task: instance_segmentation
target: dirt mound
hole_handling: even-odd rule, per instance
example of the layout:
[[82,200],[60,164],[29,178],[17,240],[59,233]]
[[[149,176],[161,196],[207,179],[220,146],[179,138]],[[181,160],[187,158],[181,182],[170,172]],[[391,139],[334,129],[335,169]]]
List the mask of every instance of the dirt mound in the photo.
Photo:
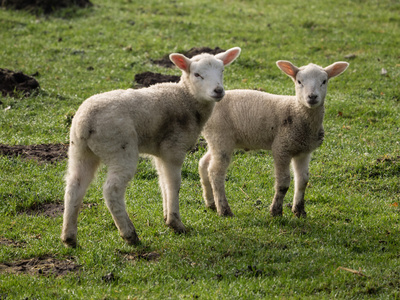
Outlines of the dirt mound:
[[137,88],[144,87],[148,87],[157,83],[168,82],[179,82],[180,78],[180,76],[172,75],[164,75],[159,73],[147,72],[143,72],[145,73],[140,73],[135,75],[134,79],[139,84],[135,87]]
[[54,218],[63,214],[64,210],[64,205],[61,203],[44,203],[46,204],[41,204],[30,208],[22,212],[28,214],[26,215],[36,216],[41,215]]
[[[28,208],[25,208],[20,211],[21,214],[26,214],[32,216],[44,216],[48,217],[55,218],[62,215],[64,212],[64,207],[63,203],[59,202],[57,203],[43,203],[35,204]],[[81,206],[81,210],[86,209],[91,209],[96,207],[99,205],[96,203],[83,203]],[[1,244],[1,239],[0,242]]]
[[[191,58],[199,54],[206,53],[212,54],[214,55],[226,51],[222,49],[218,47],[217,47],[213,49],[208,47],[194,47],[189,50],[185,52],[182,52],[186,57]],[[170,68],[174,66],[174,64],[170,61],[169,56],[169,54],[164,56],[160,59],[154,60],[152,60],[152,62],[163,67],[167,67]]]
[[11,247],[25,247],[26,242],[17,242],[13,240],[2,237],[0,237],[0,245],[3,245]]
[[2,7],[10,8],[15,9],[22,9],[37,12],[43,12],[47,14],[61,8],[74,7],[72,6],[83,7],[88,7],[93,5],[89,0],[3,0],[1,4]]
[[142,259],[142,260],[151,261],[156,260],[160,257],[160,253],[154,252],[155,251],[147,252],[145,248],[143,251],[138,253],[134,252],[127,252],[120,250],[117,249],[116,252],[124,259],[128,261],[134,261]]
[[185,53],[184,54],[186,57],[191,58],[194,56],[199,55],[197,54],[208,53],[214,55],[227,51],[217,47],[213,49],[212,49],[208,47],[193,47]]
[[58,276],[62,276],[67,274],[71,272],[76,272],[79,270],[80,266],[74,263],[71,259],[61,260],[56,259],[52,257],[41,257],[18,261],[10,263],[0,263],[0,273],[27,274],[31,275]]
[[21,93],[26,96],[30,95],[32,91],[37,89],[40,87],[38,81],[34,78],[30,76],[26,75],[21,72],[16,72],[6,69],[0,68],[0,90],[3,96],[7,95],[12,96],[17,93]]
[[51,144],[29,145],[17,145],[13,146],[5,145],[0,144],[0,154],[5,155],[9,157],[13,157],[20,156],[29,159],[33,159],[39,161],[51,162],[51,163],[65,159],[67,157],[68,145],[66,144]]

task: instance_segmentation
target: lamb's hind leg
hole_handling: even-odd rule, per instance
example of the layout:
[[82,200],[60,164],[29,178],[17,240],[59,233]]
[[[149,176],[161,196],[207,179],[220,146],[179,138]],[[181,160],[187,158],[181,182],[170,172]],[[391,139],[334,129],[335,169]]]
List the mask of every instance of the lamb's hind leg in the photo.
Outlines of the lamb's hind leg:
[[230,162],[231,156],[231,152],[225,151],[212,152],[210,163],[208,169],[208,173],[211,184],[218,215],[223,216],[232,216],[234,215],[231,210],[226,197],[225,186],[225,179],[227,170]]
[[82,201],[88,187],[94,176],[96,170],[99,164],[99,159],[89,152],[85,153],[74,153],[73,145],[71,145],[69,153],[68,170],[66,178],[66,187],[64,199],[64,212],[62,233],[61,238],[64,244],[69,247],[76,247],[77,243],[77,224],[78,216]]
[[293,201],[292,212],[298,217],[306,217],[305,207],[304,200],[305,191],[308,183],[309,175],[309,164],[311,156],[309,153],[304,155],[293,158],[293,164],[295,184],[295,192]]
[[216,210],[216,207],[214,199],[213,192],[209,177],[208,170],[210,164],[211,156],[211,152],[209,151],[200,159],[199,164],[199,171],[201,182],[203,193],[203,198],[207,207]]
[[103,193],[106,204],[119,231],[120,235],[128,244],[132,245],[139,244],[140,242],[134,226],[129,217],[126,210],[125,197],[124,197],[127,185],[134,175],[136,171],[138,158],[138,153],[131,153],[128,159],[114,157],[112,161],[105,162],[108,168],[107,178],[103,188]]
[[283,157],[276,158],[274,155],[275,175],[275,193],[273,201],[270,207],[270,212],[272,216],[282,216],[283,210],[283,204],[284,198],[289,188],[290,182],[290,158],[286,157],[282,158]]

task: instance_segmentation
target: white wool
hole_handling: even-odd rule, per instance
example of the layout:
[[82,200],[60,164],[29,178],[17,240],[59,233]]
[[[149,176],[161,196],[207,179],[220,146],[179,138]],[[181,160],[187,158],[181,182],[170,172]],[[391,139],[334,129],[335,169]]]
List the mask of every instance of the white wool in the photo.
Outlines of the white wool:
[[304,195],[309,176],[308,170],[311,153],[322,144],[324,133],[323,125],[324,109],[324,102],[327,90],[328,79],[338,75],[346,70],[348,63],[344,62],[337,62],[325,68],[312,64],[299,68],[286,61],[278,61],[277,66],[293,79],[296,89],[296,96],[287,96],[277,95],[251,90],[235,90],[227,91],[223,101],[217,103],[211,116],[203,130],[203,134],[208,144],[208,151],[200,161],[199,169],[203,190],[203,196],[206,206],[217,210],[218,214],[228,216],[233,215],[227,201],[224,187],[226,173],[234,149],[254,150],[259,149],[272,150],[275,169],[275,195],[270,210],[273,216],[282,215],[283,200],[290,183],[290,163],[293,163],[295,182],[295,192],[293,201],[292,210],[297,216],[307,216],[304,207]]
[[105,201],[122,238],[130,244],[137,244],[139,240],[134,227],[126,212],[124,195],[128,183],[135,174],[140,152],[153,156],[159,176],[159,181],[163,199],[164,218],[167,224],[177,232],[185,232],[185,227],[180,219],[178,195],[181,181],[181,168],[186,153],[195,143],[206,121],[210,116],[216,102],[220,101],[225,93],[223,86],[223,69],[237,58],[240,53],[240,48],[233,48],[215,56],[208,54],[202,54],[189,59],[180,54],[171,54],[170,59],[182,70],[183,74],[179,83],[167,83],[157,84],[145,89],[136,90],[130,89],[113,91],[95,95],[83,102],[73,119],[71,127],[68,169],[64,201],[65,207],[62,234],[62,239],[65,245],[75,247],[77,242],[77,219],[82,200],[100,162],[107,166],[107,177],[103,190]]

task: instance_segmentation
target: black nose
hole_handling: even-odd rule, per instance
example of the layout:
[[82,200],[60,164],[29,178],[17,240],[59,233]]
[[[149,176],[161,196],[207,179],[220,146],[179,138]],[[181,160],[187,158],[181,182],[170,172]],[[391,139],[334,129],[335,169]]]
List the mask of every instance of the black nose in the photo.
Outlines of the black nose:
[[311,93],[308,97],[310,105],[311,104],[313,104],[317,102],[318,95],[312,94]]
[[214,89],[214,92],[218,95],[219,95],[223,94],[224,90],[222,87],[218,87]]

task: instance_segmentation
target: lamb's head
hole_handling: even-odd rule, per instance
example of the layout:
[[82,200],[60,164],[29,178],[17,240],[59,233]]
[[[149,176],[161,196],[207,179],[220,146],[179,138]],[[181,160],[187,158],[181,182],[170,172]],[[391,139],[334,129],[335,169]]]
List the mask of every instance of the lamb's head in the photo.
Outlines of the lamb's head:
[[176,66],[182,70],[182,80],[196,99],[202,101],[217,102],[221,100],[225,94],[223,83],[223,76],[224,66],[226,66],[233,62],[239,55],[241,50],[238,46],[216,55],[206,54],[206,53],[194,56],[190,59],[181,54],[177,54],[175,53],[170,55],[170,59]]
[[312,64],[298,68],[288,61],[277,61],[277,66],[285,73],[292,78],[295,84],[297,100],[308,108],[315,108],[323,105],[327,91],[328,80],[331,78],[341,74],[346,70],[349,64],[346,62],[337,62],[325,68]]

